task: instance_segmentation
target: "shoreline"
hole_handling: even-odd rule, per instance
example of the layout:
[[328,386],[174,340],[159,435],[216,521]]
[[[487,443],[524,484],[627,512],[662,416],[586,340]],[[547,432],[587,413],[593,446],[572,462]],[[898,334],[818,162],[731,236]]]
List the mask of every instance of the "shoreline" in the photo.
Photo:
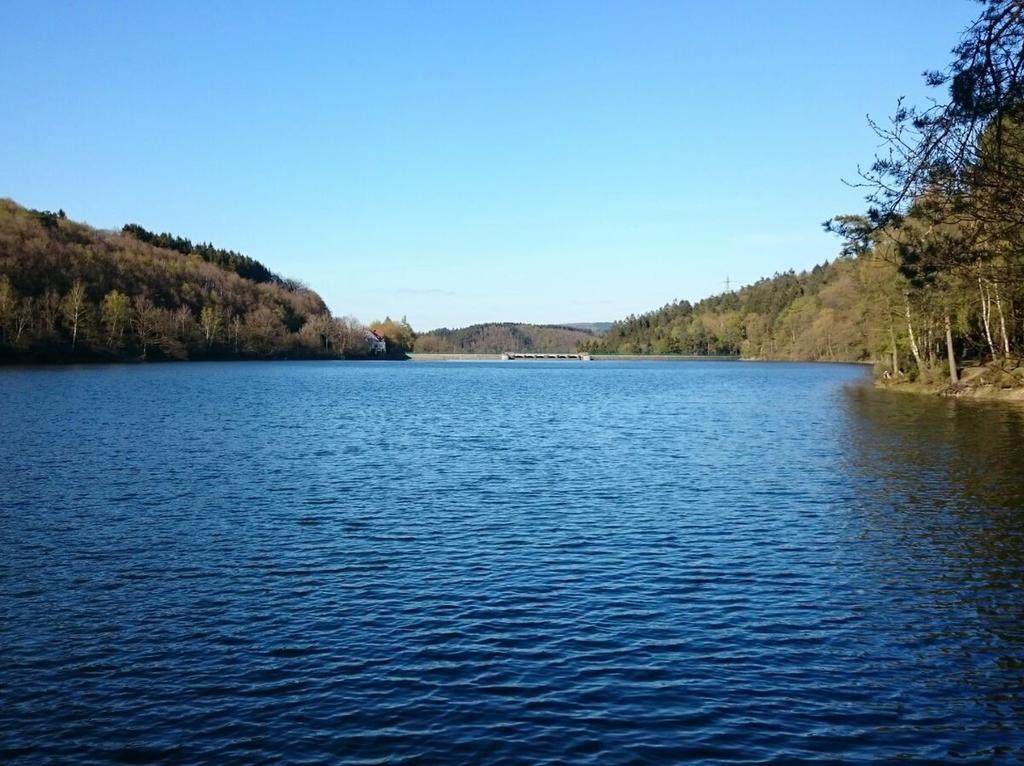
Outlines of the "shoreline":
[[1011,402],[1024,404],[1024,387],[1005,388],[992,385],[971,386],[912,382],[900,382],[894,383],[879,381],[875,381],[874,387],[879,390],[908,395],[921,395],[962,400]]
[[[636,355],[590,354],[590,361],[735,361],[750,361],[737,356],[649,355]],[[453,362],[502,361],[502,353],[425,353],[409,352],[407,361],[420,362],[430,362],[449,361]],[[566,361],[568,360],[522,359],[507,361]]]
[[[484,362],[503,361],[502,354],[484,353],[421,353],[411,352],[402,357],[327,357],[323,356],[263,357],[214,357],[183,359],[160,358],[142,359],[92,358],[70,359],[0,359],[0,369],[27,368],[42,368],[125,366],[137,367],[154,365],[183,364],[313,362],[353,362],[357,363],[406,362]],[[732,356],[623,354],[619,355],[590,355],[590,361],[607,362],[625,361],[676,362],[741,362],[763,364],[808,364],[873,365],[872,361],[804,360],[750,358]],[[519,359],[511,361],[578,361],[573,359]]]
[[947,398],[1024,403],[1024,366],[1020,366],[1016,360],[1003,360],[966,366],[958,371],[959,383],[953,384],[947,380],[939,383],[934,382],[876,379],[873,384],[877,389],[904,394],[915,394]]

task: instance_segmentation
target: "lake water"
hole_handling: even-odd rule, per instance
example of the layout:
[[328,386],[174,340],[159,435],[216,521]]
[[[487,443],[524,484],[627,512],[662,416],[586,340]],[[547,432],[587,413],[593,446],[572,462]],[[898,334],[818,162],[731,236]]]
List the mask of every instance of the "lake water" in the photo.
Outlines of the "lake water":
[[0,370],[0,763],[502,763],[655,764],[703,760],[713,763],[932,761],[1018,762],[1024,753],[1024,408],[888,394],[863,387],[869,371],[855,366],[724,363],[237,363]]

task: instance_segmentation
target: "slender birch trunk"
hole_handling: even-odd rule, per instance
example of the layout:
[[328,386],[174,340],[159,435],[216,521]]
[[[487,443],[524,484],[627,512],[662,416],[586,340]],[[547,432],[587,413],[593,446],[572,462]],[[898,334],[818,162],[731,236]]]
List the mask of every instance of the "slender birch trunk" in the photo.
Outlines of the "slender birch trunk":
[[958,376],[951,327],[950,317],[947,311],[944,318],[944,324],[946,345],[949,368],[949,372],[951,384],[956,385],[958,382]]
[[983,325],[987,342],[994,360],[998,357],[991,333],[991,325],[990,321],[991,315],[991,300],[984,279],[979,276],[978,281],[982,304],[982,313]]
[[891,361],[892,373],[894,376],[898,374],[899,369],[898,362],[898,353],[895,333],[891,322],[890,320],[889,328],[889,332],[891,348]]
[[909,296],[905,296],[905,315],[907,324],[908,334],[911,350],[919,370],[924,369],[920,352],[913,329],[909,300]]
[[76,349],[78,332],[85,315],[85,289],[80,281],[76,280],[63,302],[63,309],[65,318],[71,326],[72,334],[72,340],[71,349],[73,353]]
[[998,284],[994,283],[992,288],[994,293],[996,306],[999,320],[1003,344],[1004,355],[1009,358],[1010,350],[1008,336],[1004,313],[1002,307],[1002,301],[999,291]]

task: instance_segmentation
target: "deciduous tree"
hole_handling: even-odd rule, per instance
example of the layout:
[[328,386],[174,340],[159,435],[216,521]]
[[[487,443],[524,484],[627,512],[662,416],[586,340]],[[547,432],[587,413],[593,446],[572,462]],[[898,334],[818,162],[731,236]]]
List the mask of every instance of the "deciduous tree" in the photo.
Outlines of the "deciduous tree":
[[101,318],[107,333],[107,344],[112,347],[119,347],[122,343],[125,330],[129,327],[131,316],[131,302],[127,296],[116,290],[112,290],[105,295],[101,307]]
[[63,298],[62,307],[63,318],[71,335],[71,351],[75,351],[80,331],[83,329],[87,315],[86,290],[81,280],[76,280],[69,291]]

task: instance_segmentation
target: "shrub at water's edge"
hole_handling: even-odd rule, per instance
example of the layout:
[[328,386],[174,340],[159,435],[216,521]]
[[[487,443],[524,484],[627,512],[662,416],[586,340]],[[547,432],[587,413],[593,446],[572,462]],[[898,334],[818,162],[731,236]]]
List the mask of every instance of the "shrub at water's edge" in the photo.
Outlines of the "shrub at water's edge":
[[0,200],[0,361],[114,361],[172,359],[247,359],[364,357],[370,353],[366,329],[356,319],[333,317],[318,294],[300,283],[281,278],[252,258],[166,234],[154,235],[133,224],[120,232],[101,231],[67,219],[64,214],[26,209],[9,200]]

